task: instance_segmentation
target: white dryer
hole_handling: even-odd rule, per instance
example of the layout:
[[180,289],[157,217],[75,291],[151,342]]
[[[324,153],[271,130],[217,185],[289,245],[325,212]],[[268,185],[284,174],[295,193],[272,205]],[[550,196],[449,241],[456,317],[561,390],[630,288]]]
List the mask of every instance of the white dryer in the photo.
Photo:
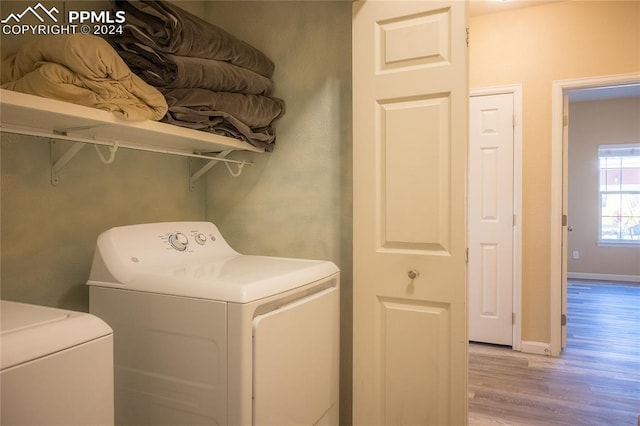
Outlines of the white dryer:
[[1,363],[0,382],[0,424],[7,425],[112,426],[114,421],[113,337],[111,329],[100,319],[87,313],[7,301],[0,301],[0,359]]
[[335,264],[325,261],[245,255],[238,253],[228,245],[214,224],[207,222],[172,222],[126,226],[110,229],[99,236],[90,277],[90,312],[105,320],[114,330],[116,425],[338,425],[339,345],[339,271]]

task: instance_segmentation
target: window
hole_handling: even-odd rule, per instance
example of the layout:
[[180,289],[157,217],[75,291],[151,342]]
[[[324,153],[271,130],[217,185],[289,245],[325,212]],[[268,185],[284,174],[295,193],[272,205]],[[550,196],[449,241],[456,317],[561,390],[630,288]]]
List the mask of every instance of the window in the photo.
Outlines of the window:
[[628,144],[624,145],[600,145],[599,150],[599,170],[600,216],[599,243],[628,244],[640,244],[640,144]]

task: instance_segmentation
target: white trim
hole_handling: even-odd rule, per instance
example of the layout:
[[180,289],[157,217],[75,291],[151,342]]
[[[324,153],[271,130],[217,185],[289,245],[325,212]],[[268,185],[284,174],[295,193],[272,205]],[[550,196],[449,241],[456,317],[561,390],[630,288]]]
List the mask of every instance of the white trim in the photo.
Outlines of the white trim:
[[550,356],[551,352],[549,343],[528,341],[522,341],[522,352],[525,353]]
[[512,348],[517,351],[522,351],[521,331],[522,327],[522,302],[521,298],[522,290],[522,142],[523,138],[522,127],[523,118],[522,113],[522,84],[513,84],[515,85],[498,86],[470,89],[470,96],[494,95],[512,93],[514,102],[514,127],[513,166],[514,180],[513,207],[516,220],[513,230],[513,310],[515,317],[513,323]]
[[567,274],[569,279],[578,279],[600,281],[627,282],[636,282],[640,283],[640,275],[626,275],[610,274],[588,273],[571,272]]
[[640,240],[598,240],[595,244],[599,247],[619,247],[634,248],[640,246]]
[[607,86],[640,82],[640,73],[626,74],[563,80],[556,80],[552,82],[551,153],[551,178],[550,241],[550,348],[552,356],[559,356],[561,351],[562,328],[561,324],[562,304],[562,254],[563,174],[563,96],[566,89],[585,88]]

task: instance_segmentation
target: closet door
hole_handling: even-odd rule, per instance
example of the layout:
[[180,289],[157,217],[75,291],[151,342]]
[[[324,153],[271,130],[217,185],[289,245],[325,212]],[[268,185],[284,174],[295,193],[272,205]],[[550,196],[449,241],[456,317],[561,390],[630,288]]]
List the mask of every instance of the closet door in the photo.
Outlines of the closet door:
[[467,424],[466,243],[466,216],[465,193],[467,160],[468,112],[466,2],[454,1],[373,1],[355,2],[353,7],[354,187],[354,335],[353,420],[356,425],[390,425],[413,424],[428,425]]

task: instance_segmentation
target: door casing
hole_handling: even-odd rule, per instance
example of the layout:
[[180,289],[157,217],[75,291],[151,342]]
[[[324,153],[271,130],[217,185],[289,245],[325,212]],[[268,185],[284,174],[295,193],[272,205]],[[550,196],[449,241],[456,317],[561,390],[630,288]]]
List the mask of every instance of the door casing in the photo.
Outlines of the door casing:
[[563,263],[563,235],[566,231],[561,217],[568,212],[563,211],[565,193],[564,189],[567,184],[563,164],[563,153],[565,149],[564,128],[564,96],[566,90],[636,83],[640,82],[640,73],[623,74],[574,79],[558,80],[552,81],[552,120],[551,125],[552,135],[551,158],[551,189],[550,229],[550,356],[559,357],[562,350],[562,307],[565,303],[563,289],[566,285],[562,277]]

